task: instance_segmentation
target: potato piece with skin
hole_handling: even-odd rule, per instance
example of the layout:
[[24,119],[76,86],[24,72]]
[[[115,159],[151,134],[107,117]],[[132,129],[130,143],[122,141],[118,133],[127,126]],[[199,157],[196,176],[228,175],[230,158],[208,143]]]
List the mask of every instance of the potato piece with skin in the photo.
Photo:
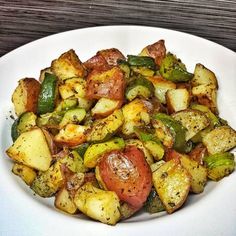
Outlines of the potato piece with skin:
[[150,192],[152,184],[151,177],[151,170],[145,159],[143,152],[139,150],[136,146],[127,146],[123,152],[119,151],[112,151],[103,155],[103,156],[98,164],[99,172],[101,178],[107,189],[116,192],[120,200],[127,202],[135,208],[141,208],[146,200]]
[[186,109],[173,114],[172,115],[173,118],[178,121],[187,129],[186,136],[186,141],[190,140],[190,139],[200,131],[207,127],[210,123],[210,122],[206,115],[202,112],[197,110],[187,109]]
[[54,203],[55,207],[67,213],[71,214],[75,214],[77,210],[77,206],[75,204],[68,191],[64,188],[63,188],[56,194]]
[[216,77],[214,73],[203,65],[199,63],[195,65],[194,76],[192,80],[191,81],[192,86],[195,87],[199,85],[211,85],[212,88],[218,88],[218,85]]
[[147,79],[153,83],[155,89],[154,92],[155,96],[161,103],[166,104],[166,94],[168,90],[176,89],[176,84],[170,81],[168,81],[164,79],[160,76],[155,76],[153,77],[148,77]]
[[125,81],[123,73],[118,67],[113,67],[112,69],[106,70],[102,69],[98,70],[94,70],[88,75],[87,80],[87,87],[86,98],[89,99],[99,99],[103,97],[112,99],[117,100],[123,100],[124,98]]
[[18,81],[18,85],[14,91],[12,97],[12,102],[13,102],[16,115],[18,116],[27,111],[36,113],[37,109],[38,95],[39,97],[40,89],[40,83],[36,80],[33,78],[25,78]]
[[82,143],[86,142],[87,136],[86,138],[86,134],[89,129],[89,127],[80,125],[72,124],[68,124],[64,127],[66,128],[61,129],[58,134],[54,137],[55,142],[59,145],[61,146],[65,146],[74,147]]
[[86,167],[90,168],[94,168],[97,164],[99,161],[99,157],[100,159],[102,155],[108,152],[115,150],[122,150],[125,146],[124,140],[121,138],[114,138],[106,142],[94,144],[90,145],[87,149],[84,155],[84,163]]
[[183,110],[187,109],[189,105],[190,100],[190,96],[188,90],[184,88],[180,88],[178,89],[168,90],[166,93],[166,97],[168,112],[169,114]]
[[133,145],[135,146],[143,152],[147,162],[149,165],[153,164],[154,161],[152,155],[150,153],[145,147],[142,142],[138,139],[129,139],[125,140],[125,142],[126,146]]
[[193,96],[195,96],[198,102],[199,103],[206,106],[211,109],[212,113],[218,113],[216,97],[216,92],[218,88],[218,85],[216,77],[214,73],[210,70],[205,67],[201,64],[197,64],[195,68],[194,75],[194,76],[191,82],[192,86],[192,92]]
[[75,78],[67,79],[63,85],[62,83],[59,87],[59,91],[62,98],[62,99],[66,100],[65,99],[75,96],[78,97],[85,98],[86,92],[86,80],[82,78],[77,78],[79,77]]
[[236,131],[230,127],[228,126],[222,126],[214,129],[207,134],[203,137],[203,143],[206,147],[209,153],[210,154],[214,154],[224,152],[229,150],[235,147],[236,145]]
[[188,195],[190,187],[191,179],[191,178],[187,171],[180,165],[179,161],[173,159],[167,162],[162,165],[154,172],[153,173],[153,180],[154,186],[158,194],[168,213],[172,213],[173,212],[182,206],[186,199]]
[[112,113],[115,111],[113,110],[119,109],[122,105],[122,101],[118,100],[114,100],[107,98],[100,98],[93,108],[91,110],[91,114],[96,118],[102,118],[106,117]]
[[134,133],[134,127],[138,126],[147,125],[150,123],[150,114],[149,116],[150,111],[149,107],[145,100],[140,99],[136,99],[134,100],[122,107],[122,111],[124,116],[124,123],[122,129],[122,133],[126,135],[130,135],[130,134]]
[[43,132],[40,128],[35,128],[31,130],[23,133],[22,133],[13,144],[10,148],[8,148],[6,152],[8,156],[17,162],[33,168],[38,170],[45,171],[48,169],[51,163],[52,159],[51,153],[47,142]]
[[152,44],[147,46],[143,49],[139,55],[142,56],[149,56],[155,59],[155,63],[158,65],[160,65],[162,61],[166,54],[165,40],[160,40]]
[[75,203],[79,210],[83,212],[87,216],[106,224],[115,225],[120,219],[120,214],[119,210],[120,206],[119,199],[116,194],[115,192],[102,190],[95,187],[90,183],[86,183],[80,188],[78,190],[75,195],[74,200]]
[[207,148],[201,143],[199,143],[194,149],[193,148],[189,154],[188,154],[190,158],[191,159],[197,162],[202,165],[203,164],[203,160],[206,155],[207,157]]
[[14,174],[19,176],[27,185],[31,185],[34,180],[36,177],[37,176],[36,171],[29,167],[21,164],[15,163],[13,166],[12,171]]
[[117,65],[117,61],[120,60],[125,60],[125,57],[118,49],[114,48],[109,48],[111,49],[106,49],[99,51],[98,51],[97,55],[101,55],[110,66],[115,66]]
[[196,99],[198,103],[207,106],[213,113],[217,114],[218,113],[217,102],[217,90],[210,85],[200,85],[192,88],[192,93],[193,95]]
[[203,192],[205,186],[207,181],[207,168],[201,165],[197,162],[191,159],[187,156],[186,155],[182,155],[180,159],[181,165],[187,170],[191,177],[191,184],[190,191],[194,193],[199,193]]
[[77,77],[84,77],[86,74],[87,73],[85,68],[73,49],[70,50],[64,53],[57,59],[52,61],[51,68],[54,74],[61,80],[70,79],[68,78]]
[[105,59],[102,55],[98,54],[96,54],[96,55],[92,57],[82,64],[88,69],[91,70],[97,69],[95,70],[104,69],[109,69],[110,67]]

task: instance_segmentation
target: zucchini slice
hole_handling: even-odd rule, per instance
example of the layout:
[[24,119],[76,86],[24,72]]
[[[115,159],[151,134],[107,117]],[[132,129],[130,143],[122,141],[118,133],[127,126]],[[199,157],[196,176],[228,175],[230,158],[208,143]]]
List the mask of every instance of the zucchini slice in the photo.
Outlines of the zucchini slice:
[[57,79],[55,75],[47,73],[45,73],[45,78],[42,83],[40,92],[38,100],[37,114],[43,114],[54,111],[55,105],[55,104],[57,96]]
[[115,138],[106,142],[94,144],[90,145],[86,151],[84,155],[84,163],[86,167],[90,168],[94,168],[96,165],[99,159],[104,153],[109,152],[115,150],[120,150],[124,148],[125,147],[125,143],[123,139],[121,138]]
[[156,66],[155,61],[153,58],[146,56],[139,56],[129,55],[127,56],[128,60],[127,60],[130,66],[145,67],[150,69],[155,70]]
[[225,152],[227,153],[220,153],[214,154],[204,158],[204,163],[206,164],[208,172],[208,178],[209,178],[214,181],[218,181],[224,177],[227,176],[234,171],[235,167],[234,154]]
[[154,92],[154,87],[152,83],[148,80],[143,77],[138,77],[130,82],[127,87],[126,90],[125,94],[127,99],[130,101],[134,100],[135,98],[140,96],[146,98],[146,99],[152,96]]
[[73,108],[75,109],[71,109],[66,112],[61,121],[59,125],[60,128],[64,127],[65,125],[74,123],[77,124],[81,122],[85,117],[86,116],[86,112],[85,109],[81,108]]
[[[177,121],[170,116],[167,115],[163,113],[158,113],[154,115],[153,125],[156,129],[158,131],[158,129],[162,129],[163,124],[166,130],[167,131],[163,130],[164,134],[162,137],[162,134],[160,132],[157,132],[158,138],[160,138],[161,141],[166,139],[165,135],[169,135],[169,132],[173,138],[173,148],[177,151],[182,153],[189,152],[191,146],[189,146],[189,142],[188,144],[185,139],[186,135],[186,128],[183,127],[180,122]],[[156,119],[159,122],[155,122]],[[171,145],[169,146],[168,144],[168,147],[171,147]],[[160,122],[161,124],[158,123]]]
[[188,72],[187,71],[185,65],[174,55],[170,53],[169,52],[163,60],[160,66],[160,73],[164,78],[173,82],[186,82],[192,79],[194,75]]
[[113,136],[118,130],[122,125],[124,121],[124,117],[122,111],[120,110],[115,110],[112,114],[105,118],[104,119],[96,120],[93,125],[91,130],[88,135],[87,140],[87,141],[92,142],[102,142],[107,140]]

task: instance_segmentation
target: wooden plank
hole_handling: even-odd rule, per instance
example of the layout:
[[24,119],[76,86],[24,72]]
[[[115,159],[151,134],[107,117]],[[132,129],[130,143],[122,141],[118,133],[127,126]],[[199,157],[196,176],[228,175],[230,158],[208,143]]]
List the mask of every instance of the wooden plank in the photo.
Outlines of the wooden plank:
[[201,0],[197,1],[191,0],[174,0],[170,1],[158,0],[141,0],[143,1],[123,0],[119,1],[113,0],[84,0],[80,1],[72,0],[49,0],[39,1],[35,0],[27,1],[25,0],[11,1],[0,0],[0,56],[15,48],[33,40],[55,33],[73,29],[101,25],[133,24],[160,27],[172,29],[190,33],[209,39],[236,51],[236,0],[213,0],[205,1]]

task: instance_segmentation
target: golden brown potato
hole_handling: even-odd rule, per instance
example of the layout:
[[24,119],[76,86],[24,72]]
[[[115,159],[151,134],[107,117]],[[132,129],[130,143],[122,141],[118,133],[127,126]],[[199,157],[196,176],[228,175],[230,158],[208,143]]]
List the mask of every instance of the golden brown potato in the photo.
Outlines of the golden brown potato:
[[93,108],[92,107],[91,112],[92,116],[96,118],[96,119],[101,118],[102,118],[106,117],[114,112],[114,110],[119,109],[122,105],[122,101],[118,100],[114,100],[106,98],[100,98]]
[[122,133],[125,135],[129,135],[133,133],[134,133],[134,127],[137,126],[148,125],[150,122],[150,117],[149,113],[150,111],[148,105],[145,100],[140,99],[136,99],[127,104],[122,107],[122,111],[124,116],[124,123],[122,129]]
[[117,100],[124,100],[124,94],[125,82],[123,73],[118,67],[114,67],[111,69],[107,70],[101,69],[103,70],[94,70],[88,75],[87,82],[87,90],[86,97],[89,99],[99,99],[103,97],[112,99]]
[[224,152],[229,150],[235,147],[236,145],[236,131],[230,127],[228,126],[222,126],[214,129],[204,136],[203,141],[203,143],[206,147],[209,153],[210,154],[214,154]]
[[203,192],[205,186],[207,181],[207,168],[201,165],[197,162],[191,159],[187,156],[186,155],[182,155],[180,159],[181,163],[182,166],[187,170],[191,177],[191,184],[190,191],[194,193],[199,193]]
[[168,113],[170,114],[175,112],[183,110],[188,108],[190,100],[190,96],[188,90],[184,88],[180,88],[176,89],[168,90],[166,93],[166,97]]
[[31,185],[34,180],[36,177],[37,176],[36,171],[29,167],[21,164],[15,163],[14,164],[12,170],[13,173],[21,178],[27,185]]
[[160,40],[151,45],[146,46],[142,51],[141,50],[140,56],[149,56],[155,59],[155,63],[158,65],[160,65],[162,61],[166,54],[165,40]]
[[190,175],[189,174],[186,169],[185,169],[180,165],[178,161],[173,159],[163,164],[154,172],[153,173],[153,180],[154,186],[158,194],[168,213],[172,213],[173,212],[182,206],[186,199],[188,195],[190,187],[191,179]]
[[37,109],[38,95],[39,97],[40,87],[40,83],[36,80],[32,78],[25,78],[18,81],[18,85],[15,90],[12,96],[12,101],[14,105],[16,115],[18,116],[25,112],[30,111],[36,113]]
[[68,124],[65,128],[61,129],[59,133],[56,135],[54,139],[57,144],[61,146],[66,146],[73,147],[85,142],[86,140],[86,132],[88,129],[88,127],[80,125],[72,124]]
[[186,136],[186,141],[187,141],[197,134],[200,131],[207,127],[210,123],[209,119],[207,117],[203,112],[196,110],[191,109],[187,109],[175,113],[173,114],[172,115],[173,118],[178,121],[187,129]]
[[170,81],[168,81],[164,79],[160,76],[156,76],[152,77],[149,77],[148,80],[150,80],[152,82],[155,89],[155,93],[154,91],[155,96],[161,103],[166,104],[166,93],[167,91],[172,89],[176,89],[176,84]]
[[109,191],[105,191],[95,187],[90,183],[86,183],[80,188],[78,190],[75,195],[74,200],[75,203],[79,210],[83,212],[86,215],[96,220],[98,220],[104,223],[113,225],[117,223],[118,222],[120,218],[120,214],[119,210],[120,206],[119,199],[115,192]]
[[54,203],[55,207],[67,213],[71,214],[75,214],[77,210],[77,208],[70,195],[68,191],[64,188],[63,188],[56,194],[55,198],[55,202]]
[[45,171],[48,169],[51,163],[52,158],[50,150],[44,134],[42,130],[40,128],[36,128],[29,131],[22,133],[16,140],[10,148],[8,148],[6,152],[8,156],[17,162],[33,168],[38,170]]
[[192,88],[192,92],[193,96],[197,99],[198,103],[199,103],[206,106],[211,109],[212,112],[217,113],[218,113],[216,97],[216,93],[218,88],[218,85],[217,80],[215,75],[212,71],[205,67],[201,64],[197,64],[194,71],[194,76],[192,80],[191,79]]
[[83,78],[86,74],[87,73],[85,68],[73,49],[70,50],[64,53],[57,59],[53,61],[52,60],[51,68],[53,72],[60,80],[64,80],[75,77],[81,77]]

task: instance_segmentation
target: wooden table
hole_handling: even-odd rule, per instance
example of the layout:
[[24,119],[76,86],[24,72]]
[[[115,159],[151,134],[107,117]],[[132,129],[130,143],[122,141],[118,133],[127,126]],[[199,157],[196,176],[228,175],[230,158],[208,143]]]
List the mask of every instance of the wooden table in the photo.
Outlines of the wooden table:
[[161,0],[143,0],[141,1],[127,0],[47,0],[42,1],[36,0],[14,0],[0,0],[0,56],[1,56],[17,47],[36,39],[52,34],[73,29],[95,26],[106,25],[136,24],[167,28],[190,33],[209,39],[236,51],[236,0],[173,0],[169,1]]

